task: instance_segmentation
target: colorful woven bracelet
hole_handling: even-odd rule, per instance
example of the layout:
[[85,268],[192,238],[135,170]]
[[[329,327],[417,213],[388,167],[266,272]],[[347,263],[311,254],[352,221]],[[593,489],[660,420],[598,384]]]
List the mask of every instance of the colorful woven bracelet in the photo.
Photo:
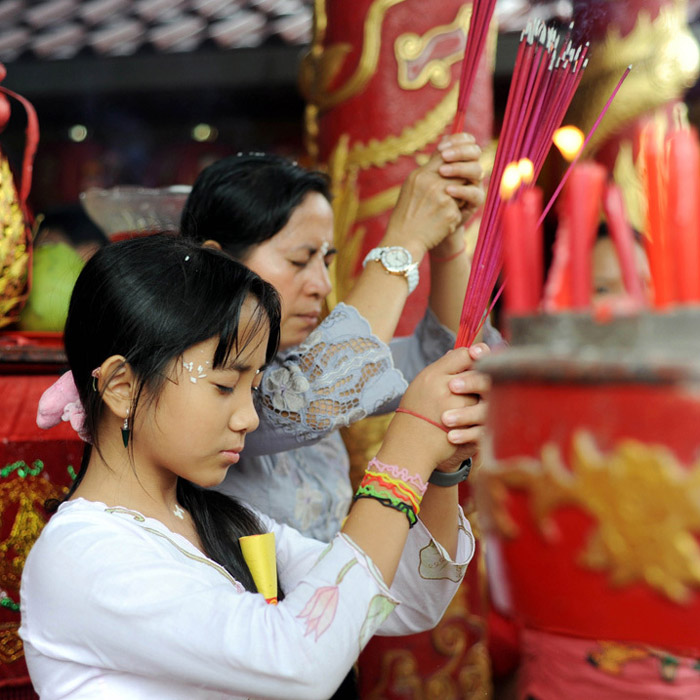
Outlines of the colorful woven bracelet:
[[408,500],[417,513],[419,509],[422,497],[415,489],[405,482],[395,479],[385,474],[382,474],[368,470],[363,480],[363,484],[371,484],[375,487],[391,493],[396,497],[402,500]]
[[394,465],[390,465],[382,462],[375,457],[368,463],[368,469],[374,468],[375,471],[389,474],[391,476],[415,487],[422,498],[427,489],[427,485],[418,474],[409,474],[408,470]]
[[363,498],[371,498],[376,500],[384,506],[392,508],[404,514],[407,518],[409,523],[409,527],[413,527],[417,521],[417,514],[415,508],[408,498],[398,496],[393,489],[379,485],[372,479],[368,480],[365,476],[354,497],[354,501]]
[[370,498],[378,502],[385,507],[389,507],[403,513],[406,516],[409,523],[409,528],[411,528],[417,523],[417,517],[411,506],[410,506],[404,502],[395,502],[391,499],[387,498],[382,498],[369,493],[361,493],[358,491],[354,498],[355,501],[363,498]]

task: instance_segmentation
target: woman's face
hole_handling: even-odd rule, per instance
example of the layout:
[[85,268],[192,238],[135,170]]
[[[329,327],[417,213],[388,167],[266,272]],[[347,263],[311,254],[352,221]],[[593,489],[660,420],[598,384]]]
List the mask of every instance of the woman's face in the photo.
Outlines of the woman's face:
[[[152,403],[145,400],[143,410],[137,411],[133,446],[136,463],[150,466],[167,480],[173,474],[204,487],[216,486],[223,480],[229,467],[238,461],[247,433],[257,428],[259,421],[253,402],[253,391],[259,384],[265,362],[269,331],[265,324],[236,357],[234,348],[227,367],[212,369],[212,360],[219,338],[213,338],[190,347],[178,360],[173,362],[162,390]],[[255,303],[251,299],[243,305],[240,324],[243,334]]]
[[300,344],[318,324],[324,300],[331,290],[328,267],[336,252],[333,247],[333,216],[331,206],[324,196],[316,192],[309,192],[292,214],[288,222],[276,235],[255,247],[243,262],[252,270],[274,286],[280,294],[282,315],[280,349],[286,349]]

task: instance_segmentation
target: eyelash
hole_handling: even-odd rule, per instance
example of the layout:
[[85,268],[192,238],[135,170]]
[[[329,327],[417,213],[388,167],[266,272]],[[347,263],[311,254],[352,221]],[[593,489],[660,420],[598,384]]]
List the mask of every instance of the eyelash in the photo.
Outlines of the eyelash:
[[216,384],[216,388],[219,392],[220,393],[225,395],[232,394],[235,388],[235,385],[234,387],[230,387],[222,385]]
[[[300,261],[289,261],[292,265],[300,269],[306,268],[311,261],[310,259],[302,262]],[[333,260],[335,253],[333,253],[324,258],[324,264],[326,268],[329,268]]]

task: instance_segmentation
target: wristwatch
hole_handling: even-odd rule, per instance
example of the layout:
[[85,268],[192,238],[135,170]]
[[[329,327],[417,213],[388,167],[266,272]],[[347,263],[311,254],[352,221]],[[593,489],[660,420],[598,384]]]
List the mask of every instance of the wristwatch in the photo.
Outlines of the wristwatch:
[[419,281],[419,276],[418,263],[413,261],[411,254],[407,249],[401,246],[391,246],[387,247],[378,247],[373,249],[368,253],[363,262],[363,268],[371,261],[376,261],[382,264],[386,271],[391,274],[404,276],[407,279],[409,295],[417,286]]

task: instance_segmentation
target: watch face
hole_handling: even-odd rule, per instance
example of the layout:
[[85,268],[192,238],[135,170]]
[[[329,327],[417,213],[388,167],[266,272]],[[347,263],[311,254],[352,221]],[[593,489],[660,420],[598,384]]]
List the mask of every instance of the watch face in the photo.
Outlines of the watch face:
[[404,248],[396,246],[397,247],[390,247],[383,251],[381,258],[382,263],[387,270],[394,272],[404,272],[408,266],[412,264],[412,259],[410,253]]

